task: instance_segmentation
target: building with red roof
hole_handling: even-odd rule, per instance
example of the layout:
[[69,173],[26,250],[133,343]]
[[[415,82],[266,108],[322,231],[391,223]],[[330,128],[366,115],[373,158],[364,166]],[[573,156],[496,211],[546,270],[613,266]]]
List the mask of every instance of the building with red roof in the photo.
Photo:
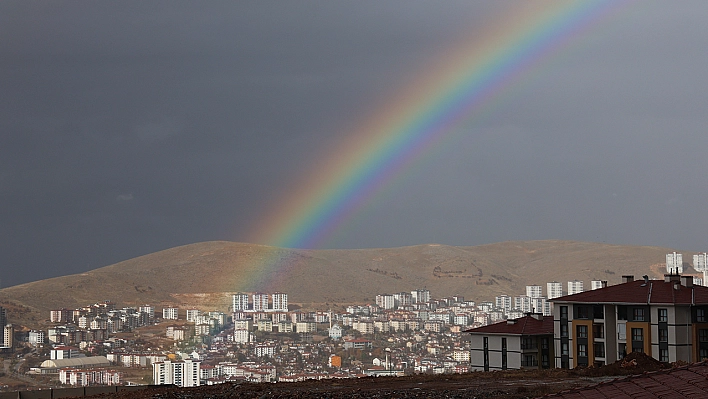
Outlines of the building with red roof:
[[610,364],[622,358],[629,352],[643,352],[662,362],[673,362],[677,361],[696,362],[708,357],[708,287],[694,285],[692,277],[669,274],[662,280],[651,280],[646,276],[641,280],[635,281],[633,276],[623,276],[623,283],[553,299],[554,339],[555,366],[562,368],[581,366]]
[[528,314],[527,316],[517,319],[505,321],[464,331],[471,334],[470,370],[499,370],[529,368],[550,368],[554,365],[553,360],[554,321],[552,317],[539,314]]

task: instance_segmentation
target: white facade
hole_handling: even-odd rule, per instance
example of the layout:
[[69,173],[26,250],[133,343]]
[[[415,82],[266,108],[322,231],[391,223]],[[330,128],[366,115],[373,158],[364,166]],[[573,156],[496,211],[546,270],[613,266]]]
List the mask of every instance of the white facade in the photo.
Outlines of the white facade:
[[532,312],[532,302],[531,300],[532,298],[526,295],[522,295],[520,296],[514,297],[514,308],[519,310],[525,313]]
[[430,300],[430,291],[426,289],[418,289],[410,292],[412,297],[413,303],[422,303],[429,302]]
[[382,308],[383,309],[394,309],[395,307],[395,299],[393,295],[387,294],[380,294],[376,296],[376,305]]
[[264,311],[268,310],[269,296],[268,294],[260,293],[255,293],[252,295],[253,309],[255,311]]
[[249,304],[248,295],[243,293],[240,293],[232,295],[232,308],[233,312],[245,311],[249,309]]
[[537,298],[542,296],[542,287],[538,285],[529,285],[531,286],[526,286],[526,296],[533,298]]
[[666,254],[666,270],[668,274],[683,274],[683,265],[682,254],[678,254],[675,252]]
[[575,281],[568,281],[567,285],[568,289],[568,295],[571,295],[579,293],[584,292],[583,283],[583,281],[573,280]]
[[708,270],[708,253],[703,252],[705,253],[701,253],[694,255],[693,256],[693,266],[696,271],[702,272],[706,270]]
[[186,312],[186,321],[195,323],[197,322],[197,318],[201,315],[201,312],[197,309],[188,309]]
[[164,385],[173,384],[182,387],[194,387],[200,385],[200,361],[196,361],[190,359],[182,361],[165,361],[152,364],[153,370],[153,383],[157,385]]
[[178,308],[163,308],[163,319],[178,319]]
[[559,282],[553,281],[555,282],[548,282],[547,285],[547,298],[550,299],[554,299],[563,296],[562,286],[563,285]]
[[504,294],[499,296],[495,297],[495,303],[496,307],[505,311],[506,312],[510,311],[512,308],[513,303],[512,301],[512,297]]
[[237,343],[247,343],[251,341],[251,334],[248,330],[240,329],[235,329],[233,335],[233,341]]
[[12,325],[13,324],[6,324],[3,330],[3,342],[0,346],[0,347],[11,348],[14,346],[14,329]]
[[276,292],[271,295],[272,299],[272,311],[280,311],[287,312],[288,308],[288,298],[287,294],[283,293]]

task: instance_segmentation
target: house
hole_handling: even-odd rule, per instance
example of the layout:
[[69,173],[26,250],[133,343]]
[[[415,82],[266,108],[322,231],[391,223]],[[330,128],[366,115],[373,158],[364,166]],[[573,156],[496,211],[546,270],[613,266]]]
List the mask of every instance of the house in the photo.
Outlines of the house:
[[562,368],[581,366],[610,364],[622,358],[629,352],[643,352],[662,362],[673,362],[677,361],[696,362],[708,357],[708,287],[694,285],[692,277],[668,273],[663,280],[651,280],[646,276],[641,280],[635,281],[633,276],[623,276],[623,283],[554,299],[554,340],[555,366]]
[[464,331],[471,335],[470,370],[499,370],[529,368],[549,368],[553,366],[554,352],[553,353],[554,322],[552,317],[536,313],[531,313],[523,317],[476,328]]

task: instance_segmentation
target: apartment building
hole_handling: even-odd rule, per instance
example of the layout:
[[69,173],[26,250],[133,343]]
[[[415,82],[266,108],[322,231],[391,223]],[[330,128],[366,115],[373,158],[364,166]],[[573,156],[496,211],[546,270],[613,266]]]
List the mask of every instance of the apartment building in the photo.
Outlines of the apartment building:
[[553,343],[554,337],[554,319],[534,312],[518,319],[513,319],[464,331],[471,335],[470,370],[484,371],[529,368],[541,368],[545,369],[553,367],[554,351]]
[[552,299],[559,297],[563,295],[562,284],[559,282],[556,281],[552,282],[548,282],[547,285],[547,297],[549,300]]
[[610,364],[622,358],[629,352],[643,352],[663,362],[673,362],[677,361],[696,362],[708,357],[708,287],[694,285],[692,277],[669,274],[662,280],[650,280],[647,276],[642,280],[635,281],[633,276],[623,276],[623,283],[616,285],[554,299],[554,341],[555,367],[572,368],[580,365],[584,366]]
[[529,285],[531,286],[526,286],[526,296],[533,298],[541,297],[543,295],[542,291],[542,287],[538,285]]
[[182,387],[194,387],[200,385],[200,361],[188,359],[181,361],[165,361],[152,364],[153,370],[153,382],[157,385],[166,385],[173,384]]
[[675,252],[666,254],[666,274],[683,274],[683,265],[682,254],[678,254]]
[[163,308],[163,319],[170,319],[177,320],[179,312],[178,308],[170,307],[166,308]]
[[696,271],[702,272],[708,270],[708,253],[703,252],[705,253],[701,253],[694,255],[693,256],[693,266]]
[[571,295],[583,292],[584,291],[583,282],[584,281],[573,280],[575,281],[568,281],[567,284],[567,291],[568,295]]
[[272,310],[278,312],[288,312],[288,295],[285,293],[276,292],[271,295],[272,301]]

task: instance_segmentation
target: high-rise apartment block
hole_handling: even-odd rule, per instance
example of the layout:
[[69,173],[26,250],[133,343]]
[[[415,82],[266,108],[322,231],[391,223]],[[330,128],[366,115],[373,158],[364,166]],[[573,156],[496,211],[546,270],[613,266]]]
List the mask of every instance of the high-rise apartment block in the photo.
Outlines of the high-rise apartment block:
[[666,254],[666,270],[668,274],[679,274],[683,273],[683,265],[682,254],[678,254],[675,252]]
[[531,286],[526,286],[526,295],[532,298],[537,298],[543,296],[542,289],[543,288],[539,285],[529,285]]
[[495,307],[504,310],[505,312],[509,312],[512,308],[513,303],[512,298],[511,296],[507,295],[502,295],[495,297]]
[[272,311],[280,311],[287,312],[288,308],[288,297],[286,293],[275,292],[271,295],[272,303]]
[[383,309],[394,309],[395,307],[395,300],[393,295],[387,294],[380,294],[376,296],[376,305]]
[[182,387],[194,387],[200,385],[200,361],[189,360],[156,362],[152,364],[153,370],[153,380],[155,385],[166,385],[173,384]]
[[547,298],[550,299],[559,298],[557,297],[563,296],[562,284],[559,282],[553,281],[555,282],[548,282],[547,285]]
[[425,303],[430,301],[430,291],[426,289],[418,289],[411,291],[411,292],[413,303]]
[[178,308],[175,308],[170,307],[166,308],[163,308],[163,319],[178,319]]
[[13,348],[14,344],[14,329],[12,324],[8,324],[4,326],[3,331],[3,341],[1,345],[0,343],[0,347],[9,348]]
[[693,256],[693,266],[695,270],[701,272],[707,270],[708,270],[708,253],[703,252],[705,253],[701,253],[694,255]]
[[232,308],[233,312],[245,311],[249,309],[249,302],[248,295],[244,293],[237,293],[232,296]]
[[252,296],[253,311],[264,311],[268,310],[269,295],[264,293],[253,293]]
[[584,291],[583,286],[583,281],[573,280],[575,281],[569,281],[567,284],[568,290],[568,295],[571,295],[583,292]]

